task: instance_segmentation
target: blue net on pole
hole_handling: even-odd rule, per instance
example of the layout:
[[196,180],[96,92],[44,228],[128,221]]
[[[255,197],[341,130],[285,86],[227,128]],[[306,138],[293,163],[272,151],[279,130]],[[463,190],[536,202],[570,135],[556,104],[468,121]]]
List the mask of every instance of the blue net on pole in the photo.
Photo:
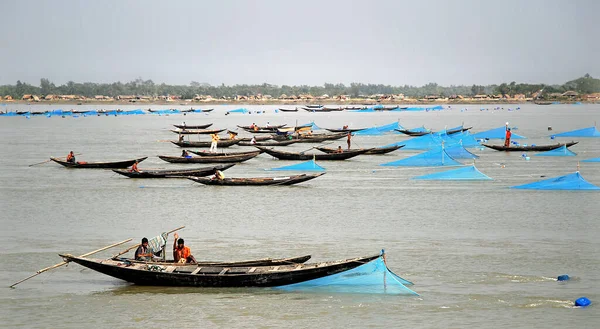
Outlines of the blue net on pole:
[[597,130],[596,127],[592,126],[592,127],[585,128],[566,132],[552,135],[552,136],[557,137],[600,137],[600,131]]
[[600,188],[588,182],[581,176],[579,172],[576,172],[571,174],[566,175],[552,178],[540,181],[522,185],[517,186],[513,186],[510,188],[519,189],[544,190],[600,190]]
[[315,160],[310,160],[304,162],[292,165],[279,167],[275,168],[267,169],[264,170],[273,171],[313,171],[322,172],[326,169],[316,163]]
[[473,165],[466,167],[455,169],[419,176],[414,177],[411,179],[418,180],[493,180],[490,177],[482,173]]
[[[472,135],[476,139],[505,139],[506,135],[506,127],[500,127],[498,128],[492,129],[487,131],[479,132]],[[525,139],[526,137],[517,134],[513,132],[512,131],[511,138],[512,139]]]
[[565,145],[562,146],[556,149],[536,154],[534,155],[537,156],[576,156],[577,154],[569,150]]
[[462,164],[458,162],[449,155],[442,147],[438,149],[432,150],[410,157],[382,164],[379,166],[411,166],[424,167],[447,166],[461,166]]
[[294,284],[276,287],[275,289],[279,289],[287,291],[310,292],[341,293],[389,294],[398,295],[408,295],[417,296],[419,294],[405,286],[413,283],[400,277],[388,269],[384,261],[382,256],[368,263],[362,265],[353,269],[325,277]]
[[593,158],[589,159],[581,160],[581,162],[600,162],[600,157],[596,157],[598,158]]

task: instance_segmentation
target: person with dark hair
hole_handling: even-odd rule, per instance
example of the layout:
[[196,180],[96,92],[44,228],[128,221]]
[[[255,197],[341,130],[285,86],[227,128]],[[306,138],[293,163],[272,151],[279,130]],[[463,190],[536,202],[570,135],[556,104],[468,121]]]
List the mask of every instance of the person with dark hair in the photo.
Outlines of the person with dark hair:
[[75,156],[73,152],[74,151],[70,151],[70,152],[67,157],[66,160],[67,162],[71,163],[75,163],[76,159],[75,161]]
[[135,260],[146,261],[152,261],[154,255],[152,253],[148,248],[148,240],[145,236],[142,240],[140,245],[135,252]]
[[191,253],[191,249],[187,246],[184,245],[184,240],[177,235],[175,232],[174,237],[173,251],[174,263],[190,263],[194,264],[198,262],[196,260]]
[[504,146],[506,147],[510,147],[510,143],[511,135],[512,135],[511,130],[508,126],[508,122],[507,121],[505,131],[506,129],[505,136],[505,141]]

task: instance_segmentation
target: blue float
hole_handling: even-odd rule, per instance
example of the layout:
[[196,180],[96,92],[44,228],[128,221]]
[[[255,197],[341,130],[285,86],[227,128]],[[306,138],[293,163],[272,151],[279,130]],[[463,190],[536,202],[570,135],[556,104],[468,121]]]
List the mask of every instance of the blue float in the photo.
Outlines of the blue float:
[[587,306],[591,305],[591,301],[586,297],[581,297],[575,301],[575,306],[583,307],[587,307]]
[[566,281],[570,279],[569,275],[565,275],[567,274],[563,275],[559,275],[557,278],[558,281]]

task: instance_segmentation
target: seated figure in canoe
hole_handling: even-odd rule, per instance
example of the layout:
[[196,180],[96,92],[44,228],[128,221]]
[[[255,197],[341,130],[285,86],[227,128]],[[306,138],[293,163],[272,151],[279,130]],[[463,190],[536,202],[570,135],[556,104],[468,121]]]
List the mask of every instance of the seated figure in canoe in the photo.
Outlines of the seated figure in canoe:
[[174,262],[179,263],[190,263],[194,264],[198,262],[196,260],[191,253],[191,249],[187,246],[184,245],[184,240],[177,235],[175,232],[174,237],[173,252]]
[[136,160],[131,167],[130,172],[138,172],[138,173],[140,172],[138,168],[138,161]]
[[74,153],[72,152],[74,151],[70,151],[70,152],[67,156],[66,161],[70,163],[74,163],[76,162]]
[[183,150],[181,156],[182,157],[186,158],[190,158],[192,157],[187,150]]
[[149,242],[147,238],[145,237],[144,237],[141,242],[140,246],[136,249],[135,254],[135,260],[146,261],[151,261],[158,260],[158,259],[151,251],[148,247]]
[[212,179],[219,180],[223,180],[225,178],[224,173],[217,169],[215,171],[214,177],[213,175]]

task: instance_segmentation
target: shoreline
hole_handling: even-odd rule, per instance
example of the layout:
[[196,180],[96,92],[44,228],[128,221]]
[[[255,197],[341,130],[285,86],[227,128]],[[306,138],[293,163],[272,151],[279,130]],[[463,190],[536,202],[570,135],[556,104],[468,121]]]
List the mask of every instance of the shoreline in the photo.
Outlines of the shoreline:
[[[351,99],[346,101],[334,100],[288,101],[234,101],[230,100],[216,101],[132,101],[112,101],[83,100],[85,101],[69,100],[45,101],[34,102],[22,100],[0,101],[0,104],[7,106],[12,104],[19,105],[76,105],[80,106],[85,105],[161,105],[184,106],[201,107],[205,105],[273,105],[301,107],[307,105],[338,105],[342,106],[361,105],[367,106],[382,105],[397,105],[402,106],[406,105],[427,106],[447,105],[458,104],[464,105],[517,104],[536,104],[530,100],[501,100],[497,99],[493,100],[464,100],[466,99],[435,101],[427,101],[407,100],[397,101],[385,100],[379,101],[360,99]],[[600,104],[600,101],[574,100],[568,100],[562,101],[558,100],[554,102],[561,104]]]

